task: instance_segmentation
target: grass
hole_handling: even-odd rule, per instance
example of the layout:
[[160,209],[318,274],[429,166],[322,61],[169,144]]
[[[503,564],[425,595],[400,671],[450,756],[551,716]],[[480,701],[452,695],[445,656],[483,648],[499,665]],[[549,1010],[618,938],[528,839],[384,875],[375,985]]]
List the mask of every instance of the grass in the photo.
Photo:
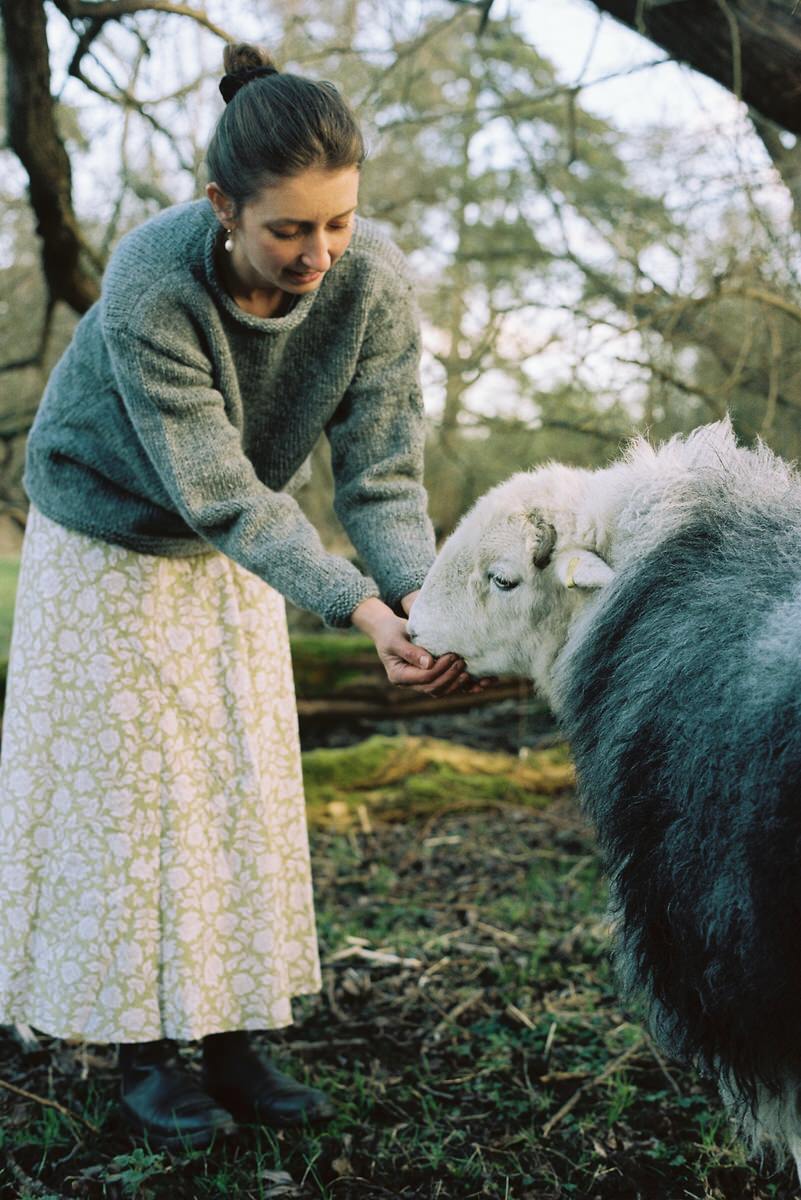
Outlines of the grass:
[[[82,1050],[42,1037],[39,1050],[27,1057],[9,1037],[0,1038],[0,1079],[62,1102],[73,1118],[0,1088],[0,1126],[8,1163],[0,1178],[0,1196],[32,1195],[200,1199],[226,1197],[323,1200],[424,1200],[528,1200],[662,1198],[666,1200],[787,1200],[796,1194],[792,1174],[749,1164],[710,1089],[693,1074],[661,1060],[632,1013],[620,1007],[608,960],[604,884],[592,843],[567,791],[540,807],[458,810],[360,828],[321,824],[311,832],[325,988],[320,996],[299,1000],[292,1029],[260,1038],[283,1066],[327,1089],[336,1103],[337,1115],[325,1128],[293,1131],[245,1130],[236,1142],[174,1156],[132,1147],[114,1105],[118,1078],[109,1047],[89,1047],[90,1065],[84,1070]],[[197,1061],[196,1046],[182,1051],[190,1066]],[[81,1123],[81,1116],[100,1128],[95,1136]]]

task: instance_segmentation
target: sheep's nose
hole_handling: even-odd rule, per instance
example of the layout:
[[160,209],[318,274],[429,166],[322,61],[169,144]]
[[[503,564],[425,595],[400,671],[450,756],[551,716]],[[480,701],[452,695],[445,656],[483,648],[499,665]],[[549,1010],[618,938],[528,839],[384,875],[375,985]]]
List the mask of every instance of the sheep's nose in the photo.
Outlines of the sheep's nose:
[[416,642],[417,634],[410,621],[407,621],[407,634],[409,638],[412,642]]

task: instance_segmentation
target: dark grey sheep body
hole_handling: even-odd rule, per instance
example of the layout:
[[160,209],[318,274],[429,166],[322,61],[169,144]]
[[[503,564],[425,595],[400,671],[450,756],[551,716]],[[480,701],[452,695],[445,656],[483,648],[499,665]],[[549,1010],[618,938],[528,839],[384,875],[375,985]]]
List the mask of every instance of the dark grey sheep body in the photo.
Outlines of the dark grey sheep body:
[[795,470],[764,447],[739,447],[727,419],[655,448],[638,438],[620,461],[593,473],[553,463],[513,477],[478,501],[443,547],[410,614],[411,637],[434,653],[461,654],[472,674],[525,673],[549,699],[572,744],[583,803],[595,822],[611,880],[619,965],[627,991],[645,998],[653,1030],[672,1053],[699,1065],[718,1081],[723,1098],[755,1142],[764,1140],[793,1153],[801,1177],[801,481]]
[[755,1105],[765,1092],[783,1091],[790,1080],[801,1080],[801,510],[794,498],[783,513],[729,495],[719,479],[700,488],[701,498],[686,524],[618,574],[559,666],[560,714],[574,752],[582,797],[597,827],[613,891],[621,973],[628,987],[645,995],[655,1027],[674,1054],[696,1062]]

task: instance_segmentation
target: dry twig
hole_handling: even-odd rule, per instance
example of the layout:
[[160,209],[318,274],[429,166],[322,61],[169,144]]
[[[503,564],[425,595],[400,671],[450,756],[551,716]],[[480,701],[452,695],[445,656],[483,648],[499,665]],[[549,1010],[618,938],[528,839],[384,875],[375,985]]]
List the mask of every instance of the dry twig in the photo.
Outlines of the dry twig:
[[391,952],[372,950],[360,945],[344,947],[326,959],[326,966],[354,957],[370,962],[377,966],[398,966],[411,969],[420,969],[425,964],[418,958],[403,958]]
[[33,1101],[45,1107],[52,1107],[69,1119],[82,1123],[92,1132],[98,1134],[102,1131],[81,1115],[74,1112],[57,1102],[21,1088],[4,1080],[0,1079],[0,1086],[22,1097]]
[[644,1043],[644,1037],[640,1037],[637,1041],[608,1065],[601,1073],[580,1086],[552,1117],[543,1125],[543,1137],[547,1138],[555,1127],[570,1113],[583,1095],[605,1081],[620,1070],[642,1047]]
[[442,1020],[425,1036],[424,1045],[430,1045],[439,1040],[448,1027],[453,1027],[461,1033],[465,1031],[457,1025],[458,1018],[480,1001],[484,995],[484,988],[479,988],[469,993],[467,997],[442,1016]]

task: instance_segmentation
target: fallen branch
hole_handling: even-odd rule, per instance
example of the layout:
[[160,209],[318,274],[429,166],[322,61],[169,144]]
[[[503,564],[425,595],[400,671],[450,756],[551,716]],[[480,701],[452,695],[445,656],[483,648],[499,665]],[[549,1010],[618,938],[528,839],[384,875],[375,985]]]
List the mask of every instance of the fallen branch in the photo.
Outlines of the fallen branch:
[[330,1038],[323,1040],[287,1040],[284,1044],[288,1050],[295,1051],[302,1053],[314,1051],[329,1051],[333,1049],[369,1046],[372,1045],[372,1040],[364,1037],[352,1037],[350,1038]]
[[325,960],[325,965],[330,965],[351,958],[356,958],[367,961],[377,966],[399,966],[411,969],[419,969],[423,967],[423,962],[416,958],[404,958],[389,952],[371,950],[362,946],[349,946],[336,952]]
[[39,1196],[53,1200],[54,1194],[51,1189],[25,1172],[16,1160],[8,1147],[5,1147],[4,1152],[5,1159],[13,1175],[22,1189],[17,1195],[22,1196]]
[[415,715],[459,711],[508,699],[519,699],[521,692],[519,682],[496,688],[488,688],[473,694],[460,694],[433,699],[419,699],[395,688],[393,693],[389,691],[370,700],[333,699],[317,700],[298,700],[297,707],[299,716],[306,719],[320,717],[356,718],[361,717],[378,718],[382,716]]
[[0,1086],[24,1098],[35,1102],[42,1106],[53,1108],[66,1117],[82,1123],[92,1132],[97,1134],[101,1132],[99,1128],[79,1114],[73,1112],[58,1102],[23,1089],[4,1080],[0,1079]]
[[516,1021],[532,1031],[536,1031],[536,1026],[529,1016],[517,1006],[510,1002],[506,1006],[505,1013]]

